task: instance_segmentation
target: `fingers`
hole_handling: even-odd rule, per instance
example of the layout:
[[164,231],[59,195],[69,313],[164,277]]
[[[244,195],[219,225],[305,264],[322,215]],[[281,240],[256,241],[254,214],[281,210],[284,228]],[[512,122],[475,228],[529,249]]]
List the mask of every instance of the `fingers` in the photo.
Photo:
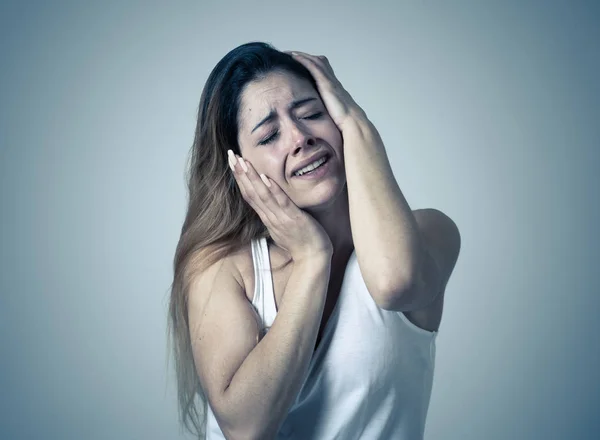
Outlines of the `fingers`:
[[318,55],[312,55],[304,52],[296,51],[292,51],[290,52],[286,52],[289,53],[293,56],[298,58],[303,57],[308,59],[319,65],[326,66],[330,65],[328,58],[326,56],[322,55],[316,56]]
[[323,55],[317,56],[302,52],[296,51],[284,51],[291,55],[302,64],[318,79],[326,78],[333,82],[335,75],[327,57]]
[[261,207],[256,205],[253,198],[252,193],[249,189],[252,190],[247,183],[244,183],[243,177],[248,169],[247,164],[237,158],[231,150],[228,150],[228,158],[230,167],[239,189],[243,197],[259,215],[263,221],[268,220],[265,215],[267,215]]
[[[241,192],[244,198],[259,215],[264,222],[277,223],[281,210],[279,203],[282,194],[287,197],[275,182],[262,175],[258,174],[250,162],[244,160],[229,150],[229,162]],[[279,198],[275,196],[279,193]]]

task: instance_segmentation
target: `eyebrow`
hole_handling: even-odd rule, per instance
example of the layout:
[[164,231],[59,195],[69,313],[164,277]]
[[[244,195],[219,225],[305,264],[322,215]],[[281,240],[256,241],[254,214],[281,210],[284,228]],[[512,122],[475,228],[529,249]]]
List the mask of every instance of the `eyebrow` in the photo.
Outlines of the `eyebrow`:
[[[291,110],[295,109],[310,101],[316,101],[316,97],[310,97],[294,101],[289,105],[288,109]],[[252,133],[265,123],[275,118],[275,114],[276,114],[274,110],[270,110],[272,111],[254,127],[251,132]]]

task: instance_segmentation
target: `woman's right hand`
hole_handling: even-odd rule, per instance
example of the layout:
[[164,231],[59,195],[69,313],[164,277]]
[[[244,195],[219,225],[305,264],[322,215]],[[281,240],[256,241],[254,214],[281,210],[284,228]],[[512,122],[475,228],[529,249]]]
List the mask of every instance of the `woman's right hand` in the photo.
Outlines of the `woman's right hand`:
[[[239,188],[244,198],[257,213],[269,231],[272,238],[277,245],[286,250],[294,261],[310,258],[323,254],[331,259],[333,248],[330,238],[322,226],[308,213],[298,207],[274,181],[263,175],[259,176],[251,163],[234,154],[231,150],[228,149],[229,163]],[[242,164],[246,165],[245,170]]]

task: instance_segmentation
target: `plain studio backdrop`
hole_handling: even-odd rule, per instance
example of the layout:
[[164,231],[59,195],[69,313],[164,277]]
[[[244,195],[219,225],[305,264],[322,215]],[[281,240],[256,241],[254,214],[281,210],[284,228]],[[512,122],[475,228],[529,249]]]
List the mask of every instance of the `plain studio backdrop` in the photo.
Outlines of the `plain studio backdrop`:
[[600,260],[598,241],[600,175],[600,14],[593,2],[376,1],[340,2],[227,1],[129,2],[4,2],[0,8],[0,292],[0,439],[188,439],[178,428],[173,363],[166,362],[166,313],[174,252],[186,207],[185,164],[194,133],[199,97],[211,69],[230,49],[250,41],[267,41],[280,50],[297,50],[328,57],[339,79],[380,131],[399,184],[412,209],[435,207],[453,218],[462,232],[462,253],[447,289],[445,311],[438,338],[435,376],[425,435],[427,440],[593,439],[600,429],[600,345],[596,326],[600,305],[597,267]]

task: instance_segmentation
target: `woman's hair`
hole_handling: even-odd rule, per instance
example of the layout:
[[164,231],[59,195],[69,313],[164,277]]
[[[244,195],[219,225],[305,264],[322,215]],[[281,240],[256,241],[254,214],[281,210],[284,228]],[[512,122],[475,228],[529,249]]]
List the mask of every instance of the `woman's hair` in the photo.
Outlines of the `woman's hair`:
[[269,73],[286,72],[307,80],[318,90],[314,78],[304,66],[289,55],[279,51],[269,44],[260,42],[251,42],[235,48],[219,61],[210,74],[201,95],[194,139],[188,160],[186,178],[189,192],[187,210],[174,256],[174,278],[171,285],[168,312],[168,324],[167,349],[170,357],[172,342],[176,374],[179,421],[191,433],[199,438],[205,437],[207,401],[198,377],[191,344],[188,314],[188,296],[190,286],[195,276],[219,260],[249,244],[252,239],[269,237],[269,232],[258,215],[243,198],[229,167],[227,149],[241,155],[237,140],[241,95],[248,82],[264,79]]

